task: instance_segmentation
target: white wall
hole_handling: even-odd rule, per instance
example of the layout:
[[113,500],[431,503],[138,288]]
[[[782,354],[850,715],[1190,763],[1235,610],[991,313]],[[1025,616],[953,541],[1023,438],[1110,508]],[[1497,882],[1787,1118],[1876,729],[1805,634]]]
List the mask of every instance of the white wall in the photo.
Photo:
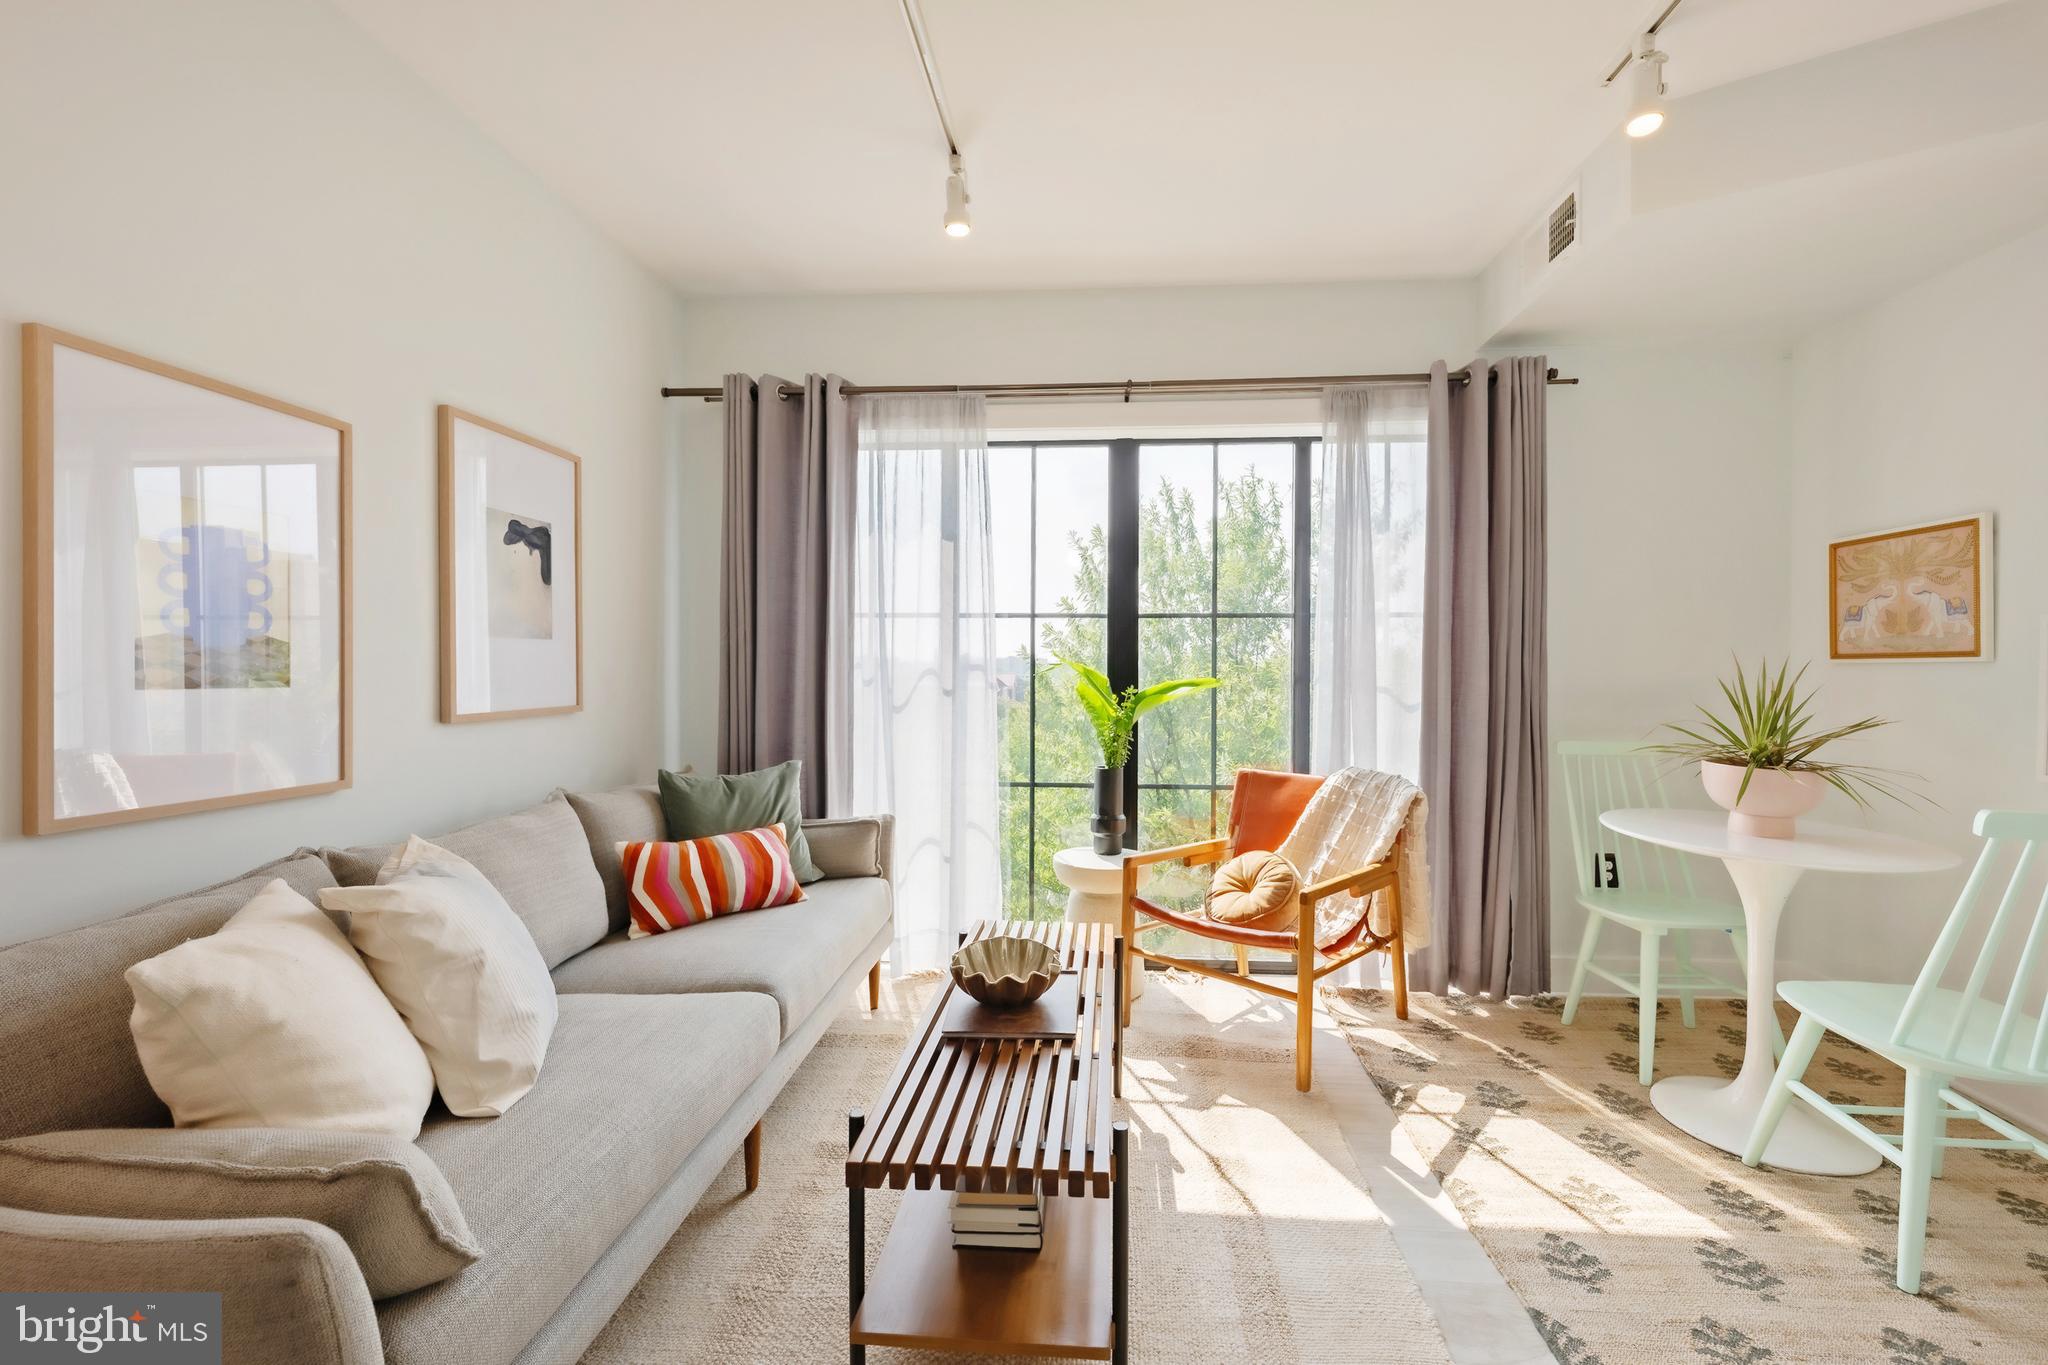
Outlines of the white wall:
[[[1583,383],[1549,390],[1549,657],[1551,739],[1647,741],[1656,728],[1710,698],[1714,679],[1727,673],[1731,654],[1781,656],[1786,629],[1788,365],[1781,346],[1766,340],[1728,339],[1679,345],[1560,346],[1550,349],[1551,362]],[[1563,990],[1584,928],[1561,777],[1554,774],[1552,802],[1552,979]],[[1601,960],[1635,971],[1636,937],[1610,928],[1598,948]],[[1733,964],[1724,938],[1698,936],[1696,960]],[[1720,870],[1707,865],[1700,875],[1720,879]]]
[[[1859,744],[1858,758],[1925,774],[1927,793],[1941,808],[1921,811],[1874,809],[1867,823],[1931,839],[1974,857],[1970,819],[1982,807],[2048,809],[2048,783],[2041,775],[2044,614],[2048,614],[2048,410],[2040,401],[2041,376],[2048,371],[2048,229],[2040,229],[1804,338],[1794,354],[1790,628],[1794,651],[1815,657],[1830,716],[1883,715],[1898,723]],[[1844,535],[1983,510],[1995,514],[1995,659],[1976,663],[1827,663],[1825,545]],[[1849,884],[1821,879],[1801,890],[1780,941],[1786,962],[1827,974],[1890,981],[1911,980],[1963,881],[1960,871]],[[2037,1091],[2022,1110],[2035,1125],[2048,1129],[2048,1105]]]
[[[15,375],[20,322],[41,321],[349,420],[355,432],[355,786],[345,793],[37,839],[19,836],[19,595],[0,593],[0,771],[0,943],[51,932],[237,871],[302,844],[344,843],[438,829],[539,798],[556,784],[608,783],[647,773],[658,759],[665,710],[659,641],[665,595],[655,547],[664,531],[660,499],[679,420],[656,394],[674,376],[681,316],[672,294],[582,222],[359,31],[317,0],[68,0],[63,5],[5,0],[0,22],[0,373]],[[435,404],[453,402],[572,449],[585,459],[587,706],[578,716],[450,728],[436,722]],[[18,384],[0,382],[0,527],[20,526]]]

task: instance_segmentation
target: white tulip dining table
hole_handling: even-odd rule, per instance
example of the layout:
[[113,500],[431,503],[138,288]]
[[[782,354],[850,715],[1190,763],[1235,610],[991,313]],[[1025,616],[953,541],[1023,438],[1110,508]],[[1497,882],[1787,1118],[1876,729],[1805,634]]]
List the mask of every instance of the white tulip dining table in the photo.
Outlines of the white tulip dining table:
[[[1907,874],[1940,871],[1957,865],[1961,859],[1949,851],[1906,838],[1802,819],[1792,838],[1766,838],[1730,832],[1724,812],[1693,809],[1619,809],[1602,813],[1601,824],[1618,834],[1674,850],[1716,858],[1725,865],[1744,907],[1748,943],[1745,1051],[1740,1071],[1732,1081],[1704,1076],[1671,1076],[1652,1085],[1651,1101],[1658,1112],[1679,1129],[1728,1153],[1742,1154],[1774,1073],[1772,1017],[1776,997],[1775,945],[1779,922],[1790,894],[1805,871],[1869,874]],[[1867,1146],[1805,1106],[1789,1108],[1763,1158],[1775,1168],[1820,1175],[1858,1175],[1874,1170],[1880,1161]]]

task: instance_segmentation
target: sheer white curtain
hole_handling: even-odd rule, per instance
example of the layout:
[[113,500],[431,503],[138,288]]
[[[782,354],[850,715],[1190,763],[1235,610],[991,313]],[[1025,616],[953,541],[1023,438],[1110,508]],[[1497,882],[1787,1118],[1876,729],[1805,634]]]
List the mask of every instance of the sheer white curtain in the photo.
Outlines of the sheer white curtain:
[[[1311,652],[1311,767],[1322,774],[1353,765],[1419,779],[1422,732],[1422,632],[1426,554],[1429,391],[1426,385],[1357,385],[1324,390],[1324,432],[1316,474]],[[1337,984],[1376,984],[1385,964],[1375,955],[1338,973]]]
[[992,574],[985,410],[980,394],[866,395],[855,399],[856,450],[852,470],[836,470],[832,486],[834,583],[828,687],[828,808],[832,814],[890,813],[894,816],[895,940],[890,960],[896,974],[944,965],[962,928],[999,910],[997,715],[990,596]]

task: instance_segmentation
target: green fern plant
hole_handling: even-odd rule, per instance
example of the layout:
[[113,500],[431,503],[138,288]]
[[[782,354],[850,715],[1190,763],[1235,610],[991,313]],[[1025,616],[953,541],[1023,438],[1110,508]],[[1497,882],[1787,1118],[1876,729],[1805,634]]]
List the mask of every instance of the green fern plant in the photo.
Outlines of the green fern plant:
[[1080,661],[1062,657],[1046,671],[1064,666],[1076,676],[1076,695],[1095,732],[1102,755],[1104,768],[1118,769],[1128,760],[1136,722],[1147,712],[1180,695],[1221,686],[1218,679],[1210,677],[1169,680],[1143,688],[1130,687],[1117,694],[1104,672]]
[[1736,800],[1740,801],[1757,770],[1811,772],[1860,806],[1868,807],[1875,796],[1906,804],[1913,795],[1902,784],[1918,779],[1912,774],[1815,758],[1823,747],[1892,723],[1872,715],[1825,731],[1812,729],[1811,708],[1818,689],[1799,690],[1806,668],[1790,674],[1788,660],[1773,676],[1765,660],[1752,678],[1736,659],[1734,679],[1716,681],[1730,709],[1724,717],[1700,705],[1698,728],[1672,723],[1662,727],[1680,737],[1673,741],[1642,746],[1644,751],[1666,755],[1680,762],[1708,762],[1740,766],[1745,769]]

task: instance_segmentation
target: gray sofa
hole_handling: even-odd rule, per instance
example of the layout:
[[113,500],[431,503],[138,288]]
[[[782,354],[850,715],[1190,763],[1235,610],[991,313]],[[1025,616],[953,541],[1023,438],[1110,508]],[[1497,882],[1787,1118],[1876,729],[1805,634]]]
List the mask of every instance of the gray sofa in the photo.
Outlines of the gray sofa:
[[[825,875],[800,904],[720,918],[671,934],[629,942],[615,843],[667,837],[652,786],[594,793],[558,792],[542,805],[434,838],[488,876],[527,925],[555,975],[561,1014],[537,1085],[502,1118],[457,1119],[434,1107],[417,1142],[445,1176],[484,1255],[452,1278],[375,1304],[349,1248],[329,1227],[297,1219],[232,1217],[195,1221],[108,1218],[0,1208],[0,1290],[222,1290],[227,1360],[341,1365],[572,1362],[594,1338],[879,959],[891,938],[891,822],[886,818],[805,822],[813,858]],[[370,882],[388,849],[302,850],[231,881],[62,935],[0,949],[0,1140],[64,1130],[168,1125],[168,1114],[146,1082],[126,1023],[133,1002],[122,975],[128,966],[216,928],[273,877],[316,899],[320,887]]]

